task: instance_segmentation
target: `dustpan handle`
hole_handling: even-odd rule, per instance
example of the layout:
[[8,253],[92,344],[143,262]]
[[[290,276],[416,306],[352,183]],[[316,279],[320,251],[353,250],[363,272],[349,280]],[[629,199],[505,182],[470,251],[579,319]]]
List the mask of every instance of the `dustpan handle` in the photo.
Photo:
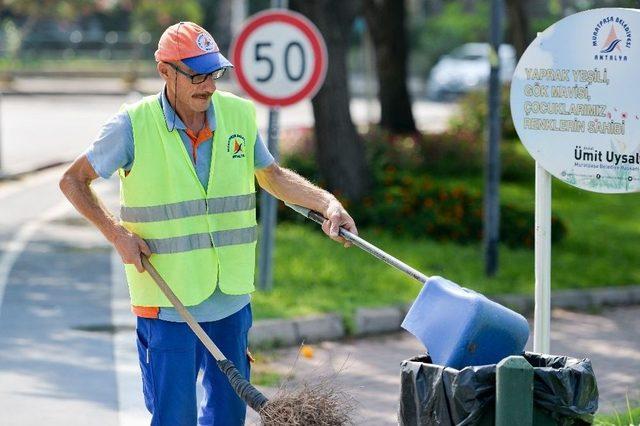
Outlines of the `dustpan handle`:
[[[341,227],[339,229],[339,235],[356,246],[393,267],[401,271],[420,282],[424,283],[430,278],[408,265],[360,237]],[[284,203],[289,207],[300,214],[316,222],[321,225],[327,220],[323,215],[317,212],[295,204]]]
[[244,402],[258,413],[267,402],[269,400],[247,380],[243,377],[232,361],[227,359],[189,312],[145,255],[141,255],[142,264],[145,269],[153,279],[160,289],[194,333],[215,359],[219,368],[227,377],[233,389]]

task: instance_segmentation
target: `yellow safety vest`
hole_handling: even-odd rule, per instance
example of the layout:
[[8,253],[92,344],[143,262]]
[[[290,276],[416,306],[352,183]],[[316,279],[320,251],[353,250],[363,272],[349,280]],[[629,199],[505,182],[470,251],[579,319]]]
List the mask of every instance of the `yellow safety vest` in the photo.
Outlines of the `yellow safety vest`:
[[[119,171],[121,186],[121,224],[146,241],[152,251],[151,262],[186,306],[197,305],[211,295],[218,284],[224,293],[238,295],[254,291],[255,248],[257,239],[256,206],[254,175],[254,147],[257,130],[254,107],[252,102],[218,90],[212,96],[216,118],[216,128],[213,139],[211,166],[207,192],[198,179],[190,157],[177,130],[169,133],[158,97],[150,96],[126,108],[132,123],[135,155],[133,166],[126,176],[124,170]],[[153,306],[166,307],[171,305],[147,273],[138,273],[134,265],[125,265],[132,304],[136,306]]]

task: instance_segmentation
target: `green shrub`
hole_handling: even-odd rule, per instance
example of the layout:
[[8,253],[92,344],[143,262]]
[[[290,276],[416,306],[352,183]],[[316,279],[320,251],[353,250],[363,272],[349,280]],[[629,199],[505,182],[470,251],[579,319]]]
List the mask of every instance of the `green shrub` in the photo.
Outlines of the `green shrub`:
[[[453,133],[469,133],[473,135],[481,141],[485,139],[484,133],[488,122],[488,95],[486,90],[472,92],[464,96],[460,102],[460,113],[451,119],[450,128]],[[500,114],[502,126],[502,139],[506,141],[517,140],[518,137],[512,120],[510,108],[510,86],[506,85],[502,87],[501,96],[501,105]]]
[[369,164],[374,171],[379,173],[387,167],[391,165],[408,172],[433,176],[476,176],[482,174],[483,166],[483,149],[482,142],[471,134],[462,132],[455,134],[450,133],[434,134],[393,135],[377,129],[364,136]]
[[504,182],[524,182],[532,184],[535,176],[535,161],[528,153],[522,144],[517,139],[515,142],[509,141],[503,141],[501,147],[501,180]]
[[[475,176],[482,172],[482,149],[473,138],[455,137],[449,134],[435,135],[390,136],[376,130],[365,136],[367,154],[374,181],[372,193],[356,204],[346,199],[340,199],[360,226],[384,229],[403,235],[421,237],[427,236],[440,241],[454,241],[460,243],[476,242],[482,239],[483,199],[479,189],[457,187],[449,188],[439,183],[436,178],[443,176]],[[501,209],[501,241],[512,247],[533,247],[534,235],[534,212],[511,205],[502,204]],[[314,156],[305,151],[290,154],[284,157],[283,164],[322,186]],[[553,215],[553,242],[561,241],[568,231],[558,216]],[[304,219],[281,204],[279,213],[282,220],[304,221]],[[520,166],[512,166],[510,173],[527,176]],[[518,153],[514,147],[512,156],[517,159]]]
[[[482,138],[466,130],[436,134],[422,134],[398,136],[390,135],[378,130],[374,130],[365,136],[369,163],[374,171],[378,171],[389,165],[393,165],[399,168],[419,174],[427,174],[434,177],[453,177],[482,176],[484,171],[485,144]],[[535,163],[526,150],[518,141],[503,140],[501,147],[501,179],[506,182],[525,182],[530,181],[534,178],[535,170]]]
[[[474,177],[482,176],[484,169],[485,143],[483,139],[469,131],[461,130],[437,134],[394,135],[379,129],[375,128],[363,136],[366,147],[367,160],[377,182],[381,180],[380,172],[389,165],[418,174],[426,174],[433,177]],[[321,178],[315,162],[313,134],[310,129],[305,132],[291,132],[282,143],[288,147],[285,161],[289,167],[315,182],[320,182]],[[502,180],[508,182],[521,182],[533,179],[535,170],[533,160],[520,143],[504,140],[501,147]]]
[[[385,185],[377,188],[371,196],[365,197],[361,203],[349,205],[349,209],[361,225],[390,230],[403,235],[421,237],[428,236],[439,241],[452,241],[460,243],[470,243],[482,240],[483,214],[483,197],[477,192],[461,187],[445,188],[425,175],[413,177],[391,166],[385,170]],[[501,208],[501,241],[511,247],[523,247],[532,248],[534,240],[534,212],[524,210],[515,206],[503,204]],[[560,241],[566,234],[566,226],[554,215],[552,235],[555,241]]]

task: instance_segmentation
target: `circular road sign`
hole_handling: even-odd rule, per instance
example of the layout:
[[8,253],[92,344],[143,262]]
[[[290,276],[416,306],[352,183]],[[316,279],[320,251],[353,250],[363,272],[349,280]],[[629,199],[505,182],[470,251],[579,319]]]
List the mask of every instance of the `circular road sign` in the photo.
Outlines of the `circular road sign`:
[[258,102],[271,106],[287,106],[313,96],[324,82],[327,65],[327,52],[323,38],[314,24],[301,14],[281,9],[277,9],[259,13],[250,17],[232,43],[230,55],[234,64],[237,81],[250,97]]
[[547,29],[534,40],[520,59],[511,83],[511,105],[513,121],[518,134],[527,150],[546,170],[559,179],[579,188],[602,193],[640,192],[640,86],[637,81],[640,70],[640,11],[632,9],[607,8],[586,11],[566,17]]

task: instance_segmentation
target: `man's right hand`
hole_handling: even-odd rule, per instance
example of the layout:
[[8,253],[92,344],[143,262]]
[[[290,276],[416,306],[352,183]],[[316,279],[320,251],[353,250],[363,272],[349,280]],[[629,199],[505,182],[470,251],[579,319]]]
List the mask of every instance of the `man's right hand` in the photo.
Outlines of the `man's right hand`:
[[102,204],[91,188],[91,182],[99,177],[85,154],[75,160],[71,166],[67,169],[60,180],[60,189],[79,212],[96,226],[111,243],[118,252],[125,264],[133,264],[141,274],[145,270],[141,262],[141,253],[150,256],[151,252],[147,244],[139,237],[122,226],[118,221]]
[[123,227],[120,227],[112,241],[113,245],[121,257],[123,262],[126,264],[133,264],[140,273],[145,271],[141,261],[141,255],[151,256],[151,252],[146,242],[136,235],[132,233]]

